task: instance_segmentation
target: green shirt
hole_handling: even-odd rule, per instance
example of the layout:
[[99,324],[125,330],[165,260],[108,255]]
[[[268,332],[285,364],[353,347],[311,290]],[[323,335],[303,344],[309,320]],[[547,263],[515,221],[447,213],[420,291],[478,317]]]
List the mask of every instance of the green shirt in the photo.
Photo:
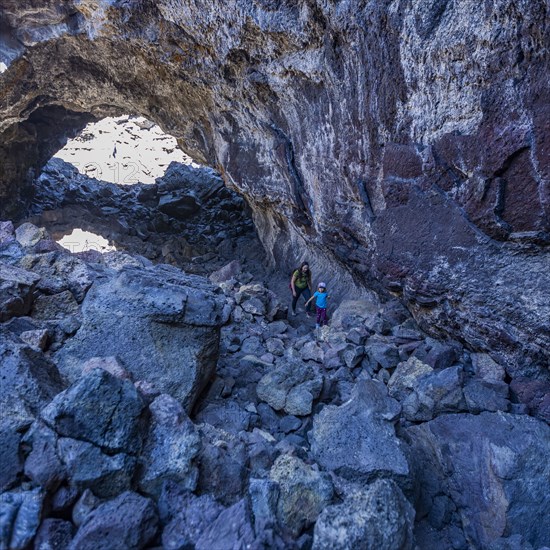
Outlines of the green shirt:
[[308,285],[309,280],[308,273],[304,273],[299,270],[296,270],[293,275],[294,279],[294,286],[300,289],[304,289],[309,286]]

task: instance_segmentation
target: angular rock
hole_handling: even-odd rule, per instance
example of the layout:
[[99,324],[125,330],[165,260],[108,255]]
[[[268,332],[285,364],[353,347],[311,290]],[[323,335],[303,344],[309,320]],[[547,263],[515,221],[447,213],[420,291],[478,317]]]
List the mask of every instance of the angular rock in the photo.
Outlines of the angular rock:
[[0,221],[0,245],[4,245],[13,242],[15,239],[15,232],[13,224],[11,221]]
[[389,395],[402,402],[412,393],[422,378],[432,373],[433,368],[414,357],[410,357],[407,361],[399,363],[388,383],[388,389]]
[[59,438],[57,450],[60,458],[64,464],[67,477],[71,486],[81,492],[87,489],[91,489],[95,495],[101,498],[113,498],[122,492],[131,488],[137,461],[135,457],[125,453],[107,454],[101,451],[100,448],[90,443],[69,438]]
[[391,369],[397,366],[400,360],[399,352],[396,346],[391,344],[387,344],[382,342],[373,342],[365,346],[365,352],[370,361],[376,364],[381,368],[387,369]]
[[207,493],[212,495],[224,505],[231,505],[238,501],[243,493],[248,474],[248,464],[249,458],[245,444],[237,437],[229,433],[205,424],[198,426],[201,437],[201,448],[197,457],[197,462],[199,469],[199,477],[197,489],[201,494]]
[[154,400],[149,407],[152,414],[151,424],[140,459],[142,466],[139,477],[139,487],[144,493],[158,498],[163,482],[168,479],[177,481],[182,486],[193,491],[197,486],[198,470],[193,461],[200,449],[200,438],[193,423],[189,419],[180,403],[168,395],[161,395]]
[[109,453],[123,452],[136,455],[141,449],[143,436],[145,403],[133,385],[128,380],[121,380],[100,369],[96,369],[81,379],[67,390],[59,394],[41,413],[42,420],[60,436],[87,441]]
[[25,331],[20,334],[20,339],[31,347],[41,351],[45,350],[47,346],[49,336],[49,332],[46,329]]
[[202,535],[219,516],[224,508],[209,495],[202,495],[198,497],[189,492],[180,489],[177,499],[173,504],[177,503],[177,509],[175,509],[171,520],[166,526],[162,534],[162,539],[163,547],[167,549],[194,547]]
[[311,360],[319,363],[323,363],[324,359],[324,353],[322,348],[315,342],[307,342],[303,347],[300,352],[301,357],[305,361]]
[[397,549],[410,550],[414,547],[413,528],[415,512],[397,485],[392,480],[378,480],[346,497],[342,504],[329,506],[323,510],[315,524],[313,550],[331,550],[336,548],[350,550],[392,550]]
[[39,228],[32,224],[27,222],[22,224],[16,229],[15,233],[17,241],[24,247],[30,247],[35,245],[42,239],[47,238],[47,233],[44,228]]
[[15,485],[23,469],[23,460],[20,452],[21,434],[17,432],[9,424],[4,427],[0,427],[0,452],[2,457],[0,461],[0,494]]
[[465,385],[464,390],[464,396],[468,410],[474,414],[484,411],[494,412],[499,411],[507,412],[510,408],[509,395],[509,386],[503,381],[480,379],[474,378]]
[[214,283],[221,283],[229,280],[236,277],[242,270],[241,263],[237,260],[233,260],[233,261],[213,273],[209,277],[210,281]]
[[476,375],[484,380],[493,381],[503,381],[506,373],[504,368],[493,360],[488,354],[479,353],[475,353],[471,355],[473,369]]
[[189,413],[197,397],[213,374],[218,353],[219,327],[226,321],[223,317],[223,300],[216,295],[212,286],[199,277],[183,275],[179,270],[158,266],[151,269],[125,268],[111,278],[96,282],[87,294],[82,306],[83,323],[79,331],[56,355],[60,370],[72,381],[80,376],[82,363],[97,355],[99,348],[105,356],[117,356],[137,380],[150,380],[162,393],[167,393],[181,401]]
[[31,448],[25,462],[25,475],[43,488],[49,491],[55,491],[60,484],[66,479],[67,475],[66,469],[59,455],[57,446],[58,442],[58,437],[56,433],[47,426],[38,420],[31,427],[24,439],[25,446]]
[[270,479],[256,479],[252,478],[250,481],[248,491],[254,522],[256,532],[260,532],[264,529],[276,525],[277,521],[277,506],[280,496],[280,487],[278,483]]
[[350,480],[366,480],[383,476],[393,478],[399,482],[406,482],[409,475],[409,467],[399,440],[396,436],[393,423],[400,411],[400,405],[393,399],[388,397],[386,387],[378,381],[358,381],[351,400],[339,407],[329,405],[323,408],[321,412],[314,417],[313,428],[310,433],[311,451],[317,462],[325,469],[336,473]]
[[316,367],[297,360],[285,360],[274,370],[263,376],[259,382],[256,389],[258,397],[267,403],[275,410],[285,410],[286,413],[300,416],[311,413],[313,400],[318,397],[322,388],[323,378]]
[[364,324],[368,327],[372,324],[378,315],[379,307],[378,300],[373,293],[368,298],[349,300],[343,300],[335,311],[332,317],[332,326],[346,330],[359,327]]
[[402,403],[404,417],[411,421],[427,421],[442,413],[463,411],[467,409],[462,388],[463,382],[463,372],[461,366],[457,366],[435,371],[420,379],[414,390]]
[[331,501],[333,496],[333,486],[327,473],[322,473],[305,463],[297,457],[289,455],[281,455],[275,462],[270,473],[270,478],[279,484],[279,496],[277,504],[277,516],[282,525],[291,533],[293,537],[297,537],[302,531],[314,523],[321,512]]
[[30,311],[33,301],[33,292],[40,278],[38,275],[28,271],[2,263],[0,263],[0,322],[4,322],[15,316],[21,316],[25,315]]
[[[66,291],[70,292],[78,303],[82,302],[93,281],[92,269],[80,258],[63,250],[59,251],[29,255],[22,259],[20,263],[21,267],[27,268],[41,277],[37,287],[46,294],[58,294]],[[41,241],[42,246],[48,241]]]
[[[479,415],[455,414],[441,416],[429,422],[407,429],[411,447],[416,493],[415,507],[418,516],[436,524],[439,511],[434,505],[436,495],[450,495],[466,537],[481,547],[488,547],[494,541],[510,534],[520,533],[535,548],[545,545],[550,538],[550,526],[546,520],[546,511],[550,506],[550,494],[547,489],[550,476],[550,463],[547,459],[550,451],[550,426],[535,418],[504,413],[483,412]],[[445,530],[446,526],[439,524],[438,529]]]
[[89,515],[101,504],[101,500],[93,494],[93,493],[90,489],[86,489],[75,504],[72,511],[72,521],[77,527],[81,526]]
[[549,423],[550,423],[550,380],[543,379],[535,380],[523,378],[513,379],[510,385],[511,390],[520,402],[525,404],[531,414]]
[[70,550],[139,550],[145,547],[155,537],[158,527],[158,518],[154,504],[151,500],[131,492],[126,492],[112,500],[101,504],[88,515],[76,534],[70,546]]
[[217,518],[205,530],[197,541],[195,546],[196,550],[221,550],[231,548],[252,548],[260,546],[255,541],[256,538],[252,524],[251,518],[245,500],[241,500],[229,508],[221,512]]
[[63,389],[64,385],[56,366],[41,353],[17,342],[14,335],[0,327],[0,374],[2,383],[0,390],[0,409],[2,413],[0,424],[3,430],[9,426],[16,431],[26,427],[31,424],[42,407],[48,403]]
[[31,314],[34,319],[43,320],[50,320],[61,319],[72,316],[77,316],[80,312],[80,308],[71,291],[67,290],[51,295],[41,295],[35,300]]

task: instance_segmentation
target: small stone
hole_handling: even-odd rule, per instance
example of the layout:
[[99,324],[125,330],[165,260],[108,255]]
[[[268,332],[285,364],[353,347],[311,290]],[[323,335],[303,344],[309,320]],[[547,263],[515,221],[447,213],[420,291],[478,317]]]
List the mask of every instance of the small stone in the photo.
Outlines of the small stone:
[[22,332],[20,335],[21,340],[26,343],[31,347],[43,351],[47,348],[49,333],[45,328],[41,330],[34,330]]

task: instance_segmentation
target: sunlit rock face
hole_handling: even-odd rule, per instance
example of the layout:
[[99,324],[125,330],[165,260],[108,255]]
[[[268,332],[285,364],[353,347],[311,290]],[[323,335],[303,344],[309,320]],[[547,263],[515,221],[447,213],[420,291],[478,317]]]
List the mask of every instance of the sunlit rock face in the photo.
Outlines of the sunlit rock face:
[[244,194],[252,208],[259,233],[274,262],[283,263],[308,257],[317,273],[331,282],[341,294],[371,283],[401,296],[426,330],[460,339],[474,349],[489,350],[507,364],[510,373],[533,374],[550,361],[549,176],[550,97],[548,79],[549,11],[545,0],[445,1],[279,1],[257,0],[199,3],[181,0],[139,1],[50,1],[29,9],[9,0],[0,0],[3,26],[0,61],[8,67],[0,76],[0,213],[5,216],[24,209],[28,181],[62,143],[92,119],[124,113],[143,115],[177,138],[184,152],[220,170],[228,184]]

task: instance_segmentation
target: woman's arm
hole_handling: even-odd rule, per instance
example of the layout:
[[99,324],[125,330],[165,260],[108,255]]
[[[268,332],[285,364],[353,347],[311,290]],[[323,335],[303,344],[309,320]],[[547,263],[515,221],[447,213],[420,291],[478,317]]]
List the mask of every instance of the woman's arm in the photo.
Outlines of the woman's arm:
[[293,296],[296,296],[295,281],[297,277],[297,273],[295,272],[294,272],[291,279],[291,288]]

